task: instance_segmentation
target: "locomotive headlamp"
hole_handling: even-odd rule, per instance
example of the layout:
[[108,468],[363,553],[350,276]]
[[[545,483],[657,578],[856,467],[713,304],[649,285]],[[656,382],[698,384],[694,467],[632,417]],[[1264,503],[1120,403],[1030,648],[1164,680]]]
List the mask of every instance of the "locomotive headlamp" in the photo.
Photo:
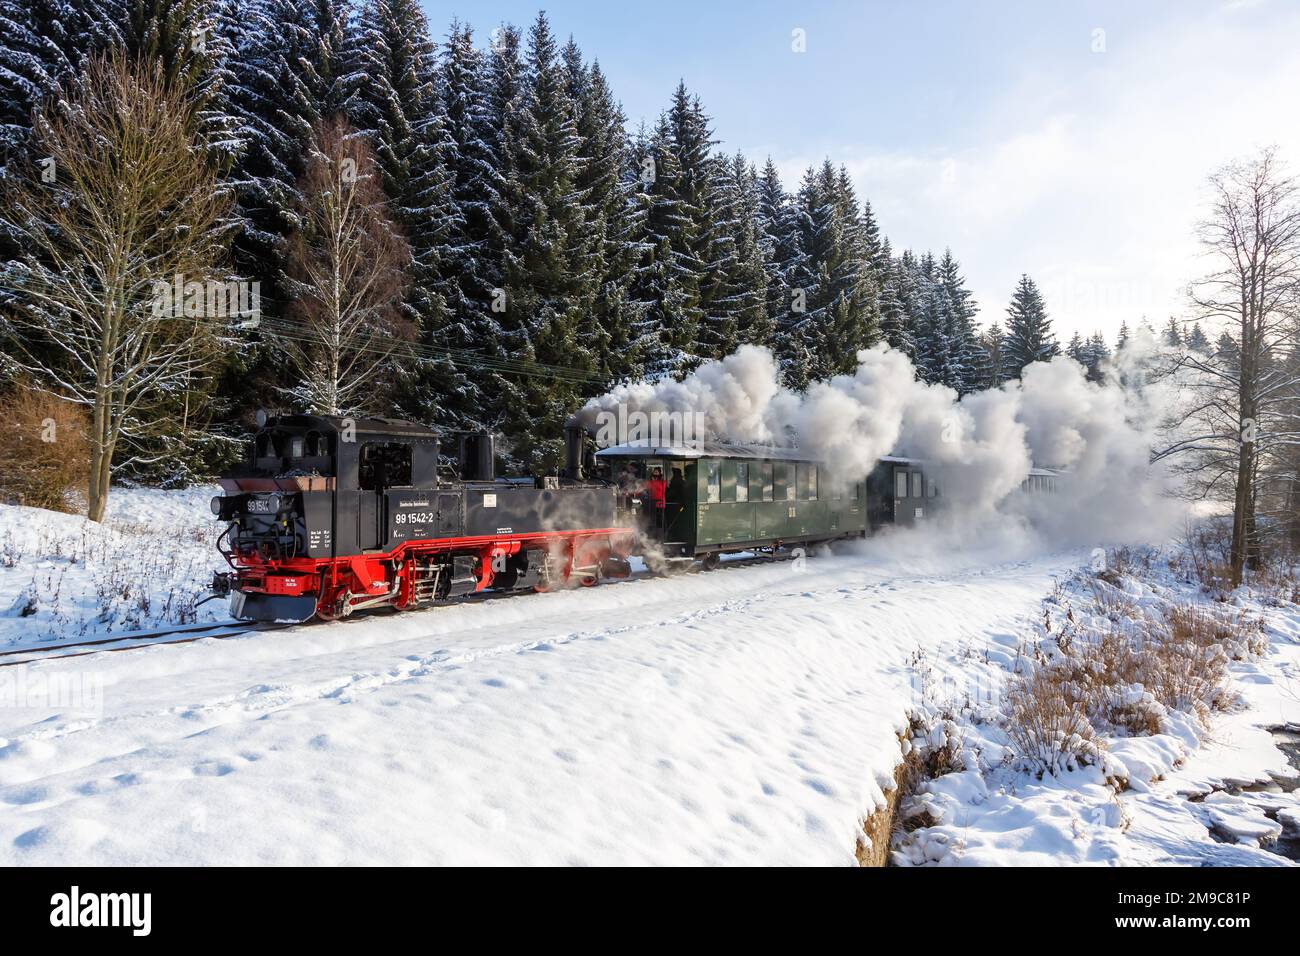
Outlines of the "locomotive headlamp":
[[212,498],[210,502],[210,509],[214,516],[220,517],[223,509],[223,496],[217,495]]

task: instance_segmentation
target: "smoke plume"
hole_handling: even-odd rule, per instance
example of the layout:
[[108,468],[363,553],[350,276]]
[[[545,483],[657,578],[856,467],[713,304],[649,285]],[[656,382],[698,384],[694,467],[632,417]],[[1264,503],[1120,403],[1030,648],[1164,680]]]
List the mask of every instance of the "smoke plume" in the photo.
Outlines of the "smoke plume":
[[[963,535],[993,526],[1032,529],[1059,544],[1095,544],[1160,539],[1171,531],[1178,512],[1168,496],[1170,476],[1148,459],[1163,396],[1144,381],[1140,368],[1148,342],[1125,351],[1127,367],[1110,369],[1103,383],[1088,381],[1082,366],[1064,355],[1026,367],[1020,380],[962,397],[948,387],[921,382],[907,356],[882,344],[859,352],[856,371],[815,384],[802,394],[781,386],[774,355],[764,347],[744,346],[723,360],[708,362],[682,380],[643,381],[621,386],[587,404],[580,416],[590,426],[601,412],[703,412],[708,439],[797,447],[829,467],[828,480],[861,481],[883,456],[894,454],[921,459],[938,482],[945,507],[937,521]],[[1056,495],[1027,494],[1021,489],[1033,466],[1061,471]]]

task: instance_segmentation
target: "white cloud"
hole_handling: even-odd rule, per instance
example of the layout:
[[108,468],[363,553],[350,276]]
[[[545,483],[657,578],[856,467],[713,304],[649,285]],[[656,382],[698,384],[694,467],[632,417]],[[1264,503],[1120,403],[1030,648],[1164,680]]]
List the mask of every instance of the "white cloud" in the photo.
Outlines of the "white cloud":
[[[1293,119],[1300,96],[1300,61],[1291,50],[1300,25],[1300,10],[1218,11],[1174,29],[1135,35],[1108,28],[1108,51],[1083,63],[1029,66],[1022,83],[988,104],[981,133],[959,147],[901,151],[851,144],[830,154],[848,168],[862,196],[869,198],[896,249],[953,247],[980,302],[983,321],[1001,320],[1016,278],[1026,271],[1042,286],[1060,334],[1100,329],[1113,337],[1121,322],[1145,318],[1158,327],[1172,314],[1186,315],[1184,289],[1199,270],[1192,228],[1204,212],[1205,178],[1223,163],[1275,142],[1295,169],[1300,171],[1300,129]],[[803,169],[823,156],[787,156],[777,163],[788,184],[797,184]]]

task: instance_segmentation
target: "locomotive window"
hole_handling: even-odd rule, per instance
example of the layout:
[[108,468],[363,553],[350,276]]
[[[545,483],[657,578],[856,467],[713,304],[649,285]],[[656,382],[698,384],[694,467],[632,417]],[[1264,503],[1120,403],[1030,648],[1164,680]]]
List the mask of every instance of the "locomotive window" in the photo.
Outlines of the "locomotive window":
[[773,500],[774,482],[774,468],[773,463],[769,461],[764,461],[761,467],[762,495],[762,500],[769,502]]
[[315,431],[309,431],[307,435],[307,442],[306,455],[313,457],[325,457],[329,456],[329,443],[326,435]]
[[747,502],[749,498],[749,465],[745,462],[737,462],[735,466],[736,481],[735,492],[735,500],[738,502]]
[[295,459],[304,457],[305,445],[305,440],[303,436],[291,436],[289,443],[289,457]]
[[720,463],[716,461],[711,461],[707,463],[707,501],[710,503],[715,503],[720,501]]
[[410,486],[412,479],[412,450],[410,445],[396,442],[374,442],[362,445],[360,452],[359,487],[363,490],[380,490],[391,487]]
[[918,472],[912,472],[912,497],[919,499],[923,497],[922,482],[922,475]]
[[908,476],[906,471],[899,470],[895,472],[895,498],[906,498],[908,495]]

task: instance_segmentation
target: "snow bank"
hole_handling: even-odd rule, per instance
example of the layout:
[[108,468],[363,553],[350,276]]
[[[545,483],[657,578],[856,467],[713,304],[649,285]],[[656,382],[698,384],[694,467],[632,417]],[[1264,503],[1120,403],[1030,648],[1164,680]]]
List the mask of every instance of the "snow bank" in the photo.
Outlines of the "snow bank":
[[226,567],[214,545],[220,529],[207,505],[219,488],[197,487],[183,491],[113,488],[104,524],[97,524],[82,517],[11,505],[0,505],[0,648],[87,638],[202,620],[227,619],[225,605],[217,601],[195,608],[206,593],[213,571]]

